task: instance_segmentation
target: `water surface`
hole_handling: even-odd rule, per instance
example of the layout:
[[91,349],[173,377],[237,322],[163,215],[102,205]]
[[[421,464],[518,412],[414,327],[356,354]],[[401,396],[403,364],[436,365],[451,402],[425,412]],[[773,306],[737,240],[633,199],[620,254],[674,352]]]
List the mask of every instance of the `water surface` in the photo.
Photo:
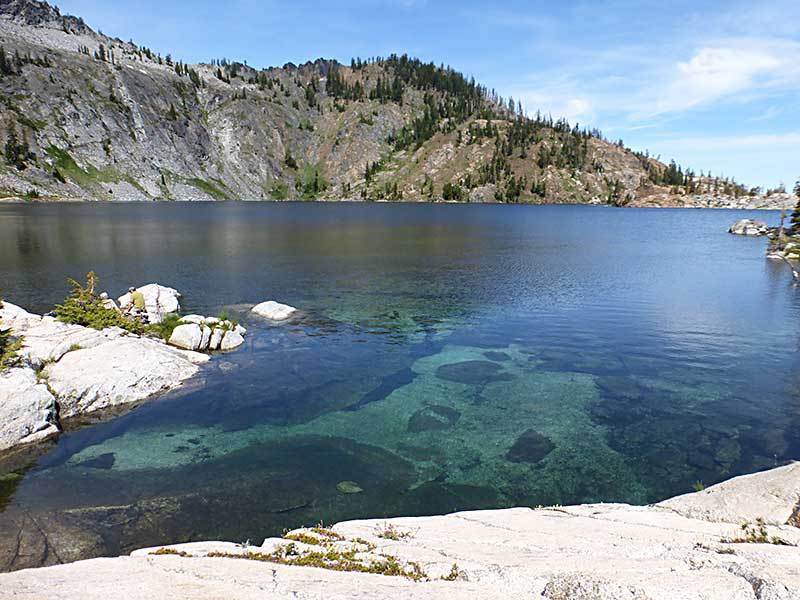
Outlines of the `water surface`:
[[[764,241],[727,235],[729,223],[749,215],[777,223],[777,213],[699,210],[623,210],[604,207],[314,204],[88,205],[0,206],[0,297],[44,313],[70,291],[64,279],[95,270],[113,295],[131,285],[155,281],[182,290],[184,311],[212,315],[227,309],[250,329],[245,346],[232,354],[216,355],[194,383],[114,419],[64,435],[31,469],[15,469],[0,482],[0,538],[5,543],[32,522],[74,542],[69,553],[43,562],[130,551],[137,547],[200,539],[259,540],[292,527],[352,518],[437,513],[476,508],[587,502],[650,502],[800,457],[800,393],[797,380],[800,296],[784,266],[764,260]],[[303,308],[303,316],[275,327],[248,315],[247,308],[269,298]]]

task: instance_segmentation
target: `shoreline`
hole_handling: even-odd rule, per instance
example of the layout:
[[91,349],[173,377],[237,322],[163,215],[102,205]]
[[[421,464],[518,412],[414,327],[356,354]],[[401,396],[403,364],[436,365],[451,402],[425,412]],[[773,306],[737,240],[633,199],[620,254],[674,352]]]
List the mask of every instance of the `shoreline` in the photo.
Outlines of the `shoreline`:
[[41,598],[56,592],[60,598],[102,599],[109,598],[260,598],[267,589],[271,598],[331,599],[408,597],[419,598],[518,598],[615,600],[620,598],[797,599],[800,579],[800,462],[757,473],[740,476],[695,493],[683,495],[648,506],[604,504],[471,511],[438,516],[347,521],[332,526],[296,530],[257,546],[248,543],[198,542],[140,549],[125,557],[91,559],[67,564],[0,574],[0,585],[16,599]]

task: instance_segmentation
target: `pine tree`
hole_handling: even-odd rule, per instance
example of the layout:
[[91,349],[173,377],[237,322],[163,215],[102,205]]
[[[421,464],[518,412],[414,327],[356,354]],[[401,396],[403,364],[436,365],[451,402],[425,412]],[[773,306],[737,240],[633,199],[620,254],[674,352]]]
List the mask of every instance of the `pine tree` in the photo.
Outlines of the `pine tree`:
[[793,213],[790,220],[791,224],[790,231],[792,235],[800,235],[800,180],[794,185],[794,195],[798,197],[798,200]]
[[168,118],[173,121],[177,120],[178,117],[174,104],[170,104],[170,109],[168,113]]

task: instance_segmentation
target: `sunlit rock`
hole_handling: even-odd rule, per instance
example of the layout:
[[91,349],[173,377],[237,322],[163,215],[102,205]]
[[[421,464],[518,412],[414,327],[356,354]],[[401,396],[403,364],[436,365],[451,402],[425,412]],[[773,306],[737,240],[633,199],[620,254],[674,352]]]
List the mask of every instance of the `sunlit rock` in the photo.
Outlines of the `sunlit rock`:
[[275,321],[280,321],[288,319],[297,312],[297,309],[293,307],[273,301],[267,301],[253,307],[252,312],[267,319]]
[[58,433],[59,429],[56,424],[56,410],[55,399],[44,383],[40,382],[33,368],[26,365],[9,368],[0,371],[0,451],[19,445],[37,441]]
[[742,219],[736,222],[729,228],[729,233],[737,235],[754,236],[760,236],[767,235],[770,230],[769,226],[765,223],[761,221],[748,219]]
[[[179,300],[181,295],[177,290],[154,283],[142,286],[137,288],[144,296],[148,318],[150,323],[160,323],[167,314],[176,313],[180,311],[180,305]],[[118,299],[119,306],[124,307],[130,304],[131,293],[126,293]]]

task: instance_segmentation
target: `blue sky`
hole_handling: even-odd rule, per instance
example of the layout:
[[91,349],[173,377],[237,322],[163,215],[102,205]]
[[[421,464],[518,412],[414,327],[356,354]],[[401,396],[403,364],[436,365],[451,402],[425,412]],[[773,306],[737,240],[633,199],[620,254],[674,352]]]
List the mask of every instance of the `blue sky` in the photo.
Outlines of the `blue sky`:
[[81,16],[94,28],[192,63],[225,56],[259,67],[324,57],[349,62],[350,58],[404,53],[452,66],[502,94],[522,101],[528,111],[540,110],[603,130],[607,137],[694,168],[730,176],[750,185],[774,186],[783,181],[790,189],[800,176],[800,0],[767,0],[754,2],[621,0],[481,3],[464,0],[330,0],[325,2],[262,0],[177,0],[168,2],[151,0],[56,0],[62,12]]

